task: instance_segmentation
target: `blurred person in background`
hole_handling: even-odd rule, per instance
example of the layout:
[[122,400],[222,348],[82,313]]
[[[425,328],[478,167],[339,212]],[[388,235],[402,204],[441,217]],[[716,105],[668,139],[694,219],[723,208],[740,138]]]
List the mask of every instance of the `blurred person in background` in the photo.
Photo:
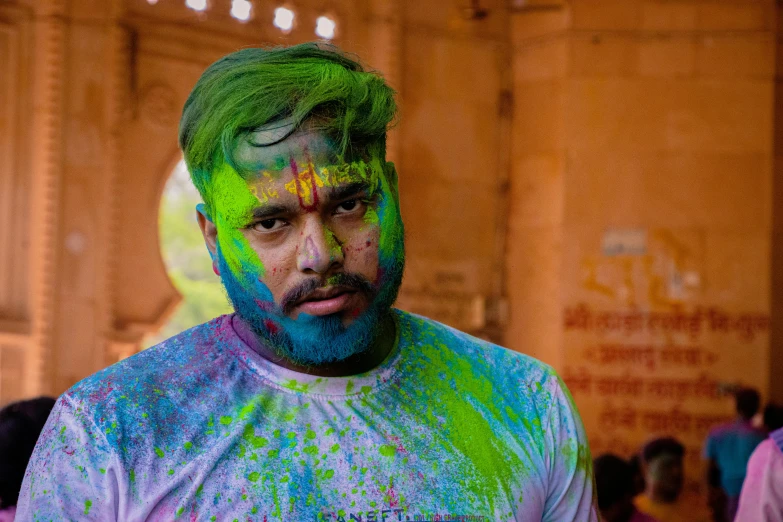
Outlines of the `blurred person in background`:
[[[734,421],[716,427],[708,434],[705,445],[705,456],[707,463],[708,484],[711,489],[719,487],[725,493],[726,513],[725,520],[730,521],[734,519],[743,482],[745,477],[748,460],[756,447],[766,437],[765,433],[752,425],[752,419],[758,413],[760,405],[760,395],[754,388],[740,388],[735,393],[736,417]],[[711,496],[717,494],[712,491]]]
[[0,522],[10,522],[14,520],[17,501],[28,462],[38,438],[55,403],[55,399],[47,397],[38,398],[9,404],[0,411]]
[[658,522],[654,518],[639,511],[634,504],[633,500],[636,495],[634,479],[634,471],[631,464],[618,456],[611,454],[605,454],[595,459],[594,466],[598,507],[603,521],[608,522]]
[[633,454],[628,461],[628,463],[632,472],[633,490],[634,488],[633,496],[635,497],[644,493],[646,486],[641,456],[639,453]]
[[647,443],[642,450],[643,467],[645,471],[646,491],[636,499],[636,504],[639,510],[657,519],[661,522],[702,522],[709,519],[700,503],[691,501],[683,497],[684,477],[684,460],[685,448],[680,442],[671,437],[655,438]]
[[783,406],[771,403],[765,407],[763,414],[764,429],[769,433],[777,430],[783,427]]
[[713,522],[729,522],[727,511],[727,496],[720,483],[720,473],[716,466],[712,466],[707,468],[707,505],[710,511]]
[[769,438],[760,443],[752,454],[748,462],[746,475],[739,500],[737,513],[734,522],[783,522],[783,427],[771,433]]

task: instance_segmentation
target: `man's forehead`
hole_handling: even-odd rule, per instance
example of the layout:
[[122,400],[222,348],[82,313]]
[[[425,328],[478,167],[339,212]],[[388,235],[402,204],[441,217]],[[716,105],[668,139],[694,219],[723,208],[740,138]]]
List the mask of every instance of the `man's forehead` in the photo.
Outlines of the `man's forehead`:
[[248,138],[251,144],[262,147],[266,146],[270,146],[280,142],[287,138],[296,131],[296,121],[291,117],[280,119],[261,126],[249,133]]
[[338,162],[338,156],[336,148],[332,141],[324,132],[301,127],[293,130],[294,122],[285,120],[281,120],[239,136],[234,151],[234,160],[242,171],[249,173],[255,173],[263,171],[281,171],[300,163],[332,164]]
[[349,164],[345,163],[325,166],[305,165],[298,165],[296,174],[287,173],[281,176],[267,171],[263,171],[245,180],[251,191],[261,203],[269,201],[278,201],[297,197],[308,205],[318,199],[337,199],[357,194],[363,192],[369,195],[379,189],[379,181],[378,174],[365,162],[354,162]]

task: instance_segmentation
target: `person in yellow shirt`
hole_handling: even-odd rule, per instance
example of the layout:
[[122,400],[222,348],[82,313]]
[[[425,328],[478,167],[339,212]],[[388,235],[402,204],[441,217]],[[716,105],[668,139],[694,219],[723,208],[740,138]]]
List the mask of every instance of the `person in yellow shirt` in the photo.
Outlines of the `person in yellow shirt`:
[[671,437],[653,439],[642,448],[642,457],[646,481],[646,488],[645,493],[636,498],[636,505],[639,510],[657,519],[661,522],[708,522],[710,519],[701,501],[683,496],[684,476],[684,458],[685,448],[680,442]]

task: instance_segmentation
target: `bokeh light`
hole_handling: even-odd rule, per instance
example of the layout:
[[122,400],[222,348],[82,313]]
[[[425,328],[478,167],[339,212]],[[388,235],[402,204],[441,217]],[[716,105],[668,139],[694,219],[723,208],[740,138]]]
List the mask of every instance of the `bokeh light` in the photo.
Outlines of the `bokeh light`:
[[232,0],[231,15],[235,18],[241,21],[246,21],[250,19],[252,11],[252,3],[248,0]]
[[291,10],[284,7],[279,7],[274,10],[275,15],[274,19],[273,24],[281,30],[287,32],[292,29],[295,16],[295,13]]
[[319,16],[316,21],[316,27],[315,31],[316,35],[322,38],[327,39],[331,39],[334,37],[336,28],[336,22],[332,19],[326,16]]
[[203,11],[207,9],[207,0],[186,0],[186,5],[190,8],[197,11]]

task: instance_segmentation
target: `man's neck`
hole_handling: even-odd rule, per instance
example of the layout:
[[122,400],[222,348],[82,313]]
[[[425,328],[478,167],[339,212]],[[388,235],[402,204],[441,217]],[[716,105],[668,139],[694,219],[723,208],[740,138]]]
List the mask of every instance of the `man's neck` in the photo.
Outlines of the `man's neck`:
[[367,350],[352,356],[344,360],[317,366],[309,366],[300,364],[287,358],[271,347],[246,324],[238,315],[234,314],[233,319],[233,326],[240,338],[262,357],[274,364],[293,371],[323,377],[342,377],[360,374],[369,371],[378,366],[383,362],[394,347],[396,336],[396,328],[392,314],[388,313],[381,319],[375,336]]

